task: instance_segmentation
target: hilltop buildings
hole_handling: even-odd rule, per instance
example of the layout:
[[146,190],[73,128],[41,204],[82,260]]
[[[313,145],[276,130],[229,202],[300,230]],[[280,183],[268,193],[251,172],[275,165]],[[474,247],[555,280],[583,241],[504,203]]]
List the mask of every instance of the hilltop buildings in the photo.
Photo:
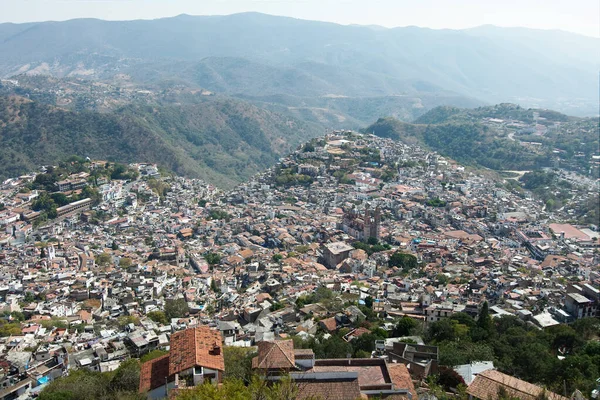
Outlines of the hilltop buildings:
[[[598,233],[588,226],[550,224],[565,222],[544,210],[542,203],[424,149],[369,135],[335,132],[282,159],[279,165],[226,193],[202,181],[177,177],[158,178],[154,166],[132,165],[140,177],[128,180],[108,179],[89,183],[99,193],[91,203],[82,198],[67,205],[70,210],[46,221],[30,206],[43,192],[28,189],[35,176],[9,180],[0,187],[0,216],[0,307],[5,314],[0,343],[0,362],[5,362],[4,380],[14,392],[41,390],[45,384],[71,368],[110,371],[127,358],[170,347],[170,355],[144,367],[144,388],[158,395],[178,386],[222,379],[222,365],[204,362],[222,357],[220,346],[261,346],[284,355],[276,369],[288,371],[317,392],[327,383],[328,372],[336,375],[328,390],[348,389],[348,396],[375,390],[361,380],[362,367],[383,371],[382,361],[347,361],[347,365],[319,360],[308,352],[262,344],[295,336],[306,339],[339,332],[349,342],[370,331],[360,324],[372,313],[382,319],[382,328],[391,333],[395,320],[407,316],[423,327],[459,312],[476,316],[486,300],[493,318],[510,314],[539,329],[599,313]],[[388,356],[378,390],[393,391],[408,387],[398,383],[405,374],[392,360],[412,363],[408,369],[434,370],[440,354],[411,345],[402,349],[391,344],[373,352],[372,357]],[[15,369],[50,356],[60,374],[44,374],[44,368],[14,374]],[[212,326],[198,348],[195,334],[181,332],[201,325]],[[389,263],[395,252],[404,255],[398,264]],[[66,362],[60,356],[63,347],[72,349]],[[267,371],[270,366],[258,361],[256,368]]]

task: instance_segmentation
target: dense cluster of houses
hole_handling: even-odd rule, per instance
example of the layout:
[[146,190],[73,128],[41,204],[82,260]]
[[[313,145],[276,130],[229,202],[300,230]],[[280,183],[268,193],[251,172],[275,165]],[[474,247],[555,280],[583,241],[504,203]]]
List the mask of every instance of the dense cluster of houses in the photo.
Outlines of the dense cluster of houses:
[[[272,376],[284,370],[317,394],[325,383],[341,382],[350,395],[375,396],[375,391],[412,398],[415,394],[411,379],[436,365],[437,349],[392,342],[380,345],[370,359],[321,360],[283,340],[296,336],[311,338],[319,329],[331,334],[347,327],[349,341],[369,331],[357,324],[365,315],[355,306],[297,303],[322,287],[359,305],[367,304],[393,327],[396,318],[408,316],[425,325],[462,311],[476,316],[483,301],[489,302],[491,315],[512,314],[541,328],[599,314],[599,236],[597,227],[575,226],[553,218],[537,200],[507,189],[502,183],[421,148],[378,137],[347,132],[333,132],[279,161],[279,165],[226,193],[199,180],[176,177],[160,177],[155,166],[137,165],[141,177],[133,181],[106,180],[98,184],[100,202],[75,208],[44,224],[34,224],[26,218],[37,192],[23,190],[35,175],[7,180],[0,188],[0,307],[4,317],[0,340],[1,398],[27,396],[73,368],[113,371],[122,360],[158,349],[170,349],[170,355],[156,360],[150,370],[143,369],[141,387],[159,398],[170,388],[222,378],[222,346],[258,346],[259,355],[255,367]],[[397,252],[414,256],[414,266],[390,265],[390,258]],[[168,311],[169,303],[177,299],[187,305],[183,314]],[[277,365],[265,364],[264,353],[277,352]],[[76,176],[62,189],[81,190]],[[161,191],[149,183],[149,176],[162,182]],[[283,172],[300,183],[277,179]],[[491,381],[499,372],[487,372]],[[154,317],[163,311],[167,320]],[[192,350],[203,353],[191,359]]]

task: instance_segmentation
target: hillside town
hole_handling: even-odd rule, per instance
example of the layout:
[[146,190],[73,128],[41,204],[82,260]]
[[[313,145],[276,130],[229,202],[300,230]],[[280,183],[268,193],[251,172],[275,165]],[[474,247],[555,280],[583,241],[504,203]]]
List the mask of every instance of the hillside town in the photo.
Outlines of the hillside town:
[[[298,398],[314,398],[334,390],[343,398],[424,398],[433,390],[427,378],[445,367],[445,350],[426,339],[431,326],[460,314],[478,320],[484,308],[493,321],[510,315],[527,327],[541,331],[600,315],[600,233],[595,225],[578,225],[561,214],[546,210],[543,202],[525,192],[514,191],[493,174],[485,174],[417,146],[356,132],[336,131],[306,143],[269,170],[227,192],[202,181],[172,175],[151,164],[118,165],[104,161],[77,159],[3,182],[0,188],[0,306],[3,318],[0,328],[1,399],[32,398],[51,382],[73,370],[115,371],[123,361],[160,350],[164,354],[141,365],[140,391],[158,399],[204,382],[223,380],[225,347],[238,347],[257,351],[251,368],[275,379],[285,371],[298,383]],[[539,398],[541,387],[498,369],[491,358],[450,366],[462,379],[471,398],[489,399],[501,388],[521,393],[518,398]],[[336,336],[354,346],[354,354],[324,355],[307,344]],[[410,332],[398,331],[398,321],[412,320]],[[571,398],[573,390],[566,393],[549,393],[550,398]],[[598,388],[577,395],[599,398]]]

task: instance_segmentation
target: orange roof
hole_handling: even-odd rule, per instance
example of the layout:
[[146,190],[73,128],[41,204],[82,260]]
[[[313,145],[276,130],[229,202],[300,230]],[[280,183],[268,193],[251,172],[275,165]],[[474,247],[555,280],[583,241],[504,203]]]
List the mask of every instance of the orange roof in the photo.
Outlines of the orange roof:
[[388,363],[387,366],[389,374],[395,389],[408,389],[412,395],[413,400],[419,398],[416,392],[408,369],[405,364],[399,363]]
[[[467,389],[467,393],[478,399],[489,399],[494,400],[498,399],[498,394],[501,388],[505,389],[508,396],[526,400],[534,400],[539,398],[544,392],[543,388],[495,370],[488,370],[479,374]],[[549,400],[568,400],[567,398],[548,391],[545,394]]]
[[332,400],[352,400],[361,399],[361,394],[359,384],[357,378],[338,381],[333,380],[321,381],[303,381],[297,383],[298,391],[296,397],[298,400],[309,399],[316,399],[320,398]]
[[254,254],[255,253],[251,250],[249,249],[245,249],[239,252],[240,256],[244,258],[245,259],[253,256]]
[[335,331],[337,328],[337,323],[335,319],[335,317],[329,317],[331,318],[324,319],[320,321],[321,325],[326,329],[331,332],[331,331]]
[[165,384],[169,374],[169,355],[165,355],[146,362],[141,365],[139,391],[141,393],[152,390]]
[[169,376],[196,366],[200,366],[220,371],[224,371],[224,361],[222,349],[222,337],[219,331],[211,329],[207,325],[194,328],[188,329],[175,333],[171,336],[170,349]]
[[263,341],[258,343],[258,356],[253,359],[253,368],[266,369],[295,369],[295,362],[294,345],[292,340],[281,340],[279,341]]

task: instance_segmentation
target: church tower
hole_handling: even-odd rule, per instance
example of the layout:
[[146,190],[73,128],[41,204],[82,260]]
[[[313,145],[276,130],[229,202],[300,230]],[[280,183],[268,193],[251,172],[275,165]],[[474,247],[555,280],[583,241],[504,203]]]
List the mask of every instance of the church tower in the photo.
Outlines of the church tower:
[[375,237],[378,241],[380,238],[380,231],[381,211],[378,205],[372,213],[368,205],[365,210],[364,221],[363,240],[366,241],[371,237]]

